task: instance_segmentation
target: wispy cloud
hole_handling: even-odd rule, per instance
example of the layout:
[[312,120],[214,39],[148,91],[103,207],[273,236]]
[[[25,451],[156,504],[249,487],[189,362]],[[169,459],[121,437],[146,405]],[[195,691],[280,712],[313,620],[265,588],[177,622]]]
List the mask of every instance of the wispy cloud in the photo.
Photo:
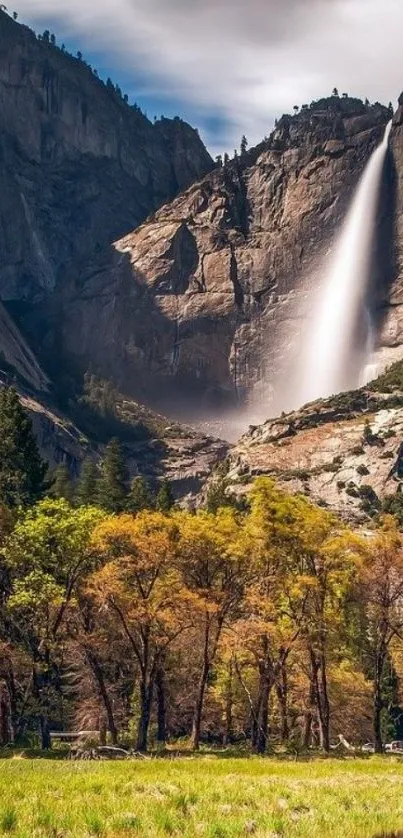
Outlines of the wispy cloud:
[[[315,0],[96,0],[14,0],[21,17],[43,27],[50,22],[81,43],[84,49],[108,55],[118,74],[119,66],[127,78],[141,76],[153,97],[182,103],[182,112],[201,126],[217,119],[225,126],[220,144],[232,149],[244,132],[255,143],[271,130],[274,117],[298,104],[329,93],[335,85],[350,93],[384,101],[397,98],[403,83],[400,55],[403,26],[403,5],[401,0]],[[213,134],[210,138],[214,146],[217,142]]]

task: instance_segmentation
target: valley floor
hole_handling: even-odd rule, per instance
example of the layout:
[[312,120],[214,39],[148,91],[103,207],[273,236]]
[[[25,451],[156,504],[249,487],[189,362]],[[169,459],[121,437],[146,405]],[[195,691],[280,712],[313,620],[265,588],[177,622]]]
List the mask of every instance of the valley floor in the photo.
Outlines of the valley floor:
[[201,756],[195,758],[157,759],[119,763],[113,762],[72,762],[52,759],[37,760],[12,758],[0,761],[0,833],[23,837],[46,836],[83,838],[94,835],[111,836],[137,835],[152,838],[167,836],[219,838],[253,835],[259,838],[306,838],[393,838],[403,834],[403,762],[395,757],[338,760],[288,761],[255,758],[221,759],[214,756]]

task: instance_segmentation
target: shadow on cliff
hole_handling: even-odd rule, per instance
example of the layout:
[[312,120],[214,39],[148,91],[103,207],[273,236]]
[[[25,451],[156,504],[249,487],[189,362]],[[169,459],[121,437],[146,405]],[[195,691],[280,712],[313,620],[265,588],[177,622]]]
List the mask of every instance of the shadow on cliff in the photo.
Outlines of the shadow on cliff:
[[[54,384],[54,396],[59,408],[70,417],[87,436],[98,444],[104,444],[113,436],[119,436],[140,473],[157,480],[163,475],[168,446],[166,440],[181,437],[181,431],[172,419],[190,422],[192,414],[200,419],[234,406],[236,398],[230,376],[229,357],[236,325],[236,315],[230,312],[223,336],[221,315],[213,318],[210,311],[203,315],[203,289],[188,293],[196,267],[194,250],[189,232],[181,232],[174,243],[174,250],[185,248],[180,276],[173,270],[162,273],[151,287],[149,278],[131,263],[130,252],[116,250],[113,244],[64,285],[56,308],[53,297],[52,310],[41,309],[34,326],[37,333],[43,331],[44,365]],[[178,301],[186,292],[186,307],[178,305]],[[90,381],[91,393],[82,388],[84,381]],[[209,364],[209,353],[216,356],[216,364]],[[183,437],[191,439],[191,431]],[[113,406],[119,403],[118,412]]]
[[369,291],[370,304],[375,333],[379,336],[388,311],[388,303],[393,284],[397,275],[397,258],[395,234],[395,227],[397,200],[397,174],[395,160],[390,147],[386,158],[379,202],[379,221],[377,226],[373,257],[372,285]]

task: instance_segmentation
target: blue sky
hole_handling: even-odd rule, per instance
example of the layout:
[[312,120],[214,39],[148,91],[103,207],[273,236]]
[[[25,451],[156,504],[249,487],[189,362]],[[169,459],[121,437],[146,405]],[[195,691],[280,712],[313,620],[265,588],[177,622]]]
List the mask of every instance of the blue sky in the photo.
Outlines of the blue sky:
[[334,86],[351,94],[385,102],[395,102],[403,86],[403,72],[400,61],[403,14],[403,0],[299,0],[13,0],[9,11],[17,10],[20,19],[39,31],[49,29],[74,52],[80,49],[88,61],[105,77],[109,75],[149,116],[178,114],[198,128],[211,153],[234,150],[244,132],[252,145],[272,130],[275,117],[292,110],[292,106],[329,94]]

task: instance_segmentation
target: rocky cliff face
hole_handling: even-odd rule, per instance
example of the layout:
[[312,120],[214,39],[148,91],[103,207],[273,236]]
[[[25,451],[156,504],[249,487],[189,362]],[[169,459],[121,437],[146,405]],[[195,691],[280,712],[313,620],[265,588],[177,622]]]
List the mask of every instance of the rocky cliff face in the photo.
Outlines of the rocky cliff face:
[[80,277],[81,262],[90,259],[117,238],[140,224],[148,214],[212,168],[212,161],[194,129],[179,120],[161,120],[153,125],[137,108],[129,107],[112,87],[105,86],[84,63],[43,40],[39,41],[29,29],[16,23],[0,10],[0,295],[19,315],[29,306],[57,292],[67,279]]
[[[198,413],[236,404],[246,396],[267,396],[268,383],[284,372],[285,349],[297,340],[301,325],[301,301],[310,309],[309,280],[314,284],[320,259],[332,243],[366,161],[381,138],[391,112],[379,105],[365,107],[360,101],[331,98],[317,103],[294,117],[282,117],[271,138],[249,153],[208,175],[159,211],[142,226],[116,242],[111,257],[93,263],[63,288],[62,347],[68,358],[84,370],[90,360],[104,376],[122,382],[136,397],[178,409],[178,402],[195,405]],[[393,174],[387,173],[385,207],[380,214],[381,228],[391,224],[390,196]],[[380,271],[378,286],[388,287],[389,273]],[[383,304],[387,291],[381,293]]]
[[380,300],[383,312],[378,339],[378,354],[381,365],[389,364],[391,361],[401,359],[403,352],[403,211],[403,93],[399,99],[399,108],[394,116],[390,142],[391,153],[390,160],[392,170],[393,184],[392,196],[390,195],[394,220],[392,230],[393,242],[390,281],[384,288],[384,293]]

